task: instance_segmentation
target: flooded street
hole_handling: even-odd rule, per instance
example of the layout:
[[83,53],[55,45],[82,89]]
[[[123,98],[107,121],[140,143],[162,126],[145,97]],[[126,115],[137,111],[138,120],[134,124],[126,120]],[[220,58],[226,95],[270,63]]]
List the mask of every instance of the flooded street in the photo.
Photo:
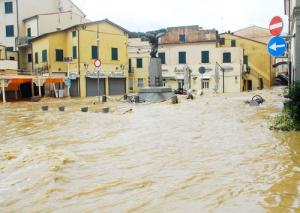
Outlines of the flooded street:
[[[109,103],[113,112],[108,114],[96,113],[103,105],[93,107],[91,100],[65,100],[66,112],[60,112],[56,109],[60,105],[57,100],[47,99],[39,103],[14,103],[0,104],[0,212],[300,212],[300,133],[282,133],[269,131],[270,118],[281,110],[282,104],[281,90],[258,92],[268,101],[258,108],[245,105],[244,101],[251,98],[255,93],[246,93],[227,95],[208,95],[192,101],[182,100],[178,106],[169,103],[136,105],[116,102]],[[92,106],[90,112],[86,113],[79,112],[82,106]],[[40,108],[45,102],[49,107],[49,112],[42,112]]]

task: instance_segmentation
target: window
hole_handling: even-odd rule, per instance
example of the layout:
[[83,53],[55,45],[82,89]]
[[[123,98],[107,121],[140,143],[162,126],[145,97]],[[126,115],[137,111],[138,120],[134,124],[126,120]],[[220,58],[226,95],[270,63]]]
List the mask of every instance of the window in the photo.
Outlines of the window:
[[35,64],[38,64],[38,52],[35,52]]
[[202,89],[209,89],[209,79],[202,79]]
[[209,63],[209,51],[202,51],[201,54],[201,63]]
[[248,56],[246,55],[244,55],[243,59],[244,57],[244,64],[248,66]]
[[9,59],[10,60],[15,60],[15,57],[10,56]]
[[165,59],[165,53],[158,53],[158,55],[161,60],[161,64],[166,64]]
[[231,47],[236,47],[236,40],[231,40]]
[[76,37],[77,36],[77,32],[76,31],[72,31],[72,37]]
[[32,54],[30,52],[28,55],[28,62],[31,63],[32,61]]
[[73,46],[72,49],[72,53],[73,59],[77,59],[77,46]]
[[129,73],[133,73],[132,66],[132,60],[130,58],[128,62],[129,64]]
[[27,28],[27,36],[29,37],[33,36],[31,34],[31,28]]
[[13,2],[5,2],[5,14],[13,13]]
[[15,49],[12,47],[6,47],[5,50],[8,51],[13,51]]
[[6,28],[6,37],[14,37],[14,25],[7,25]]
[[96,46],[92,46],[91,48],[92,54],[91,52],[92,56],[92,59],[98,59],[98,47]]
[[47,50],[43,50],[42,53],[42,62],[47,62]]
[[63,50],[59,49],[56,49],[56,61],[59,62],[63,62],[64,54]]
[[228,53],[223,53],[223,63],[231,63],[231,53],[227,52]]
[[137,68],[143,68],[143,62],[142,58],[137,58],[136,60]]
[[225,38],[220,38],[220,45],[225,45]]
[[182,34],[180,35],[179,36],[179,42],[181,43],[185,43],[185,36],[186,35]]
[[186,64],[186,52],[179,52],[178,57],[179,55],[179,64]]
[[142,78],[138,78],[138,86],[139,88],[143,88],[144,86],[144,79]]
[[118,60],[118,48],[111,48],[111,56],[112,60]]

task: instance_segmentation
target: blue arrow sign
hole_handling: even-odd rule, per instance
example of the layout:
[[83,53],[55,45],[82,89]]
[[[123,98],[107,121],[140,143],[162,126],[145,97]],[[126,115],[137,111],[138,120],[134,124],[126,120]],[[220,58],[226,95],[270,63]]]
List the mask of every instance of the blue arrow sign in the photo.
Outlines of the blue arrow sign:
[[282,56],[286,52],[287,46],[286,42],[283,38],[278,36],[279,37],[274,37],[269,41],[268,46],[268,51],[271,56],[274,57]]

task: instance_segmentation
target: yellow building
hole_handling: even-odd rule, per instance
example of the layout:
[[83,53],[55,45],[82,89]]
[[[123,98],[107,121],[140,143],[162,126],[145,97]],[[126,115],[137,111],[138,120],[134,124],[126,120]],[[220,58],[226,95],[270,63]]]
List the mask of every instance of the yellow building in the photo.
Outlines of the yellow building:
[[[71,79],[70,95],[74,97],[79,96],[83,97],[90,96],[98,96],[98,77],[100,84],[100,95],[122,95],[127,93],[128,83],[128,53],[127,49],[128,43],[128,31],[116,24],[106,19],[100,21],[84,24],[76,25],[64,30],[46,34],[32,40],[32,60],[34,74],[45,75],[68,76],[68,72]],[[101,63],[100,72],[95,68],[94,63],[96,59],[100,59]]]
[[150,53],[150,49],[151,49],[148,41],[143,41],[139,38],[131,38],[133,39],[129,39],[128,51],[129,61],[129,88],[130,92],[138,93],[139,89],[139,88],[148,87],[149,85],[149,69]]
[[272,69],[273,59],[269,55],[267,51],[267,46],[265,43],[257,41],[247,38],[232,34],[228,33],[223,33],[225,34],[220,34],[220,47],[239,47],[243,49],[244,60],[243,75],[242,85],[243,91],[248,91],[267,88],[271,88],[275,74],[273,67]]

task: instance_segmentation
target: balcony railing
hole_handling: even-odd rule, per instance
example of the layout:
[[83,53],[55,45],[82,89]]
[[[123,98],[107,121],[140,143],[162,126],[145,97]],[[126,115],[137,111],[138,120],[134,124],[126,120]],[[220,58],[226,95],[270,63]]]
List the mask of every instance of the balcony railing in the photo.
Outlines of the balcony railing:
[[28,46],[31,42],[32,39],[36,37],[31,37],[25,36],[27,37],[18,37],[16,38],[16,42],[18,47],[24,47]]

